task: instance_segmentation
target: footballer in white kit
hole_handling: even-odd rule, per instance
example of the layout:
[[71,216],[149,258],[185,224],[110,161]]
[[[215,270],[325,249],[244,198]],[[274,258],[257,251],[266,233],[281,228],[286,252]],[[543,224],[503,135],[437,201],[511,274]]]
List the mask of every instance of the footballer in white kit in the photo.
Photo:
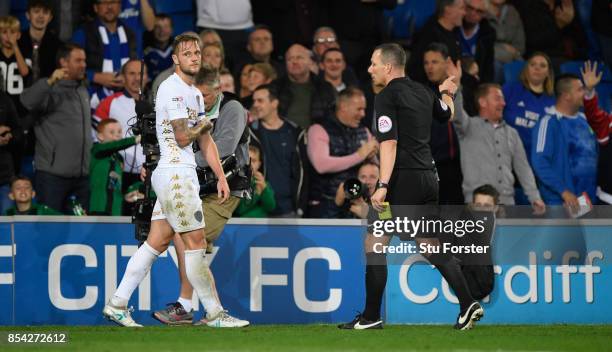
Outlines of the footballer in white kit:
[[158,90],[156,100],[156,129],[160,152],[160,160],[152,176],[152,184],[158,198],[152,216],[151,227],[147,239],[131,257],[119,286],[103,310],[103,316],[119,325],[129,327],[141,327],[132,318],[127,306],[129,299],[136,288],[144,278],[159,255],[167,249],[175,233],[179,234],[185,248],[185,267],[186,275],[206,311],[206,325],[213,327],[241,327],[249,325],[248,321],[238,319],[230,316],[220,303],[208,262],[204,257],[206,244],[202,206],[199,196],[199,183],[195,169],[196,165],[192,144],[196,141],[218,179],[218,196],[221,202],[228,199],[230,192],[219,158],[217,147],[209,133],[213,125],[204,119],[204,100],[199,90],[193,86],[195,76],[201,66],[200,40],[196,34],[185,33],[175,37],[172,57],[176,68],[175,73],[163,82]]
[[204,221],[201,201],[199,197],[199,184],[196,172],[195,156],[191,144],[181,148],[176,141],[171,121],[181,119],[187,119],[189,128],[195,126],[204,116],[204,102],[201,92],[192,85],[188,85],[175,72],[161,84],[157,92],[156,103],[156,129],[161,157],[151,179],[154,191],[158,197],[153,211],[152,220],[166,219],[177,233],[181,233],[204,228]]

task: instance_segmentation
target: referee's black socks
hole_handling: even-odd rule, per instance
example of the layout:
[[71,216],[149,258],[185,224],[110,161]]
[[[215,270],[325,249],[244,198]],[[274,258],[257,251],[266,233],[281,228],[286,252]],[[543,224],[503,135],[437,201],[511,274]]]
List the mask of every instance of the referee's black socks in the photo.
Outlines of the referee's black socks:
[[434,254],[435,258],[431,258],[433,263],[452,289],[459,300],[460,308],[461,312],[465,311],[471,304],[474,300],[471,295],[469,288],[458,261],[455,257],[447,254]]
[[376,321],[380,319],[380,312],[382,301],[387,279],[387,265],[386,254],[382,253],[366,253],[366,270],[365,275],[366,297],[366,304],[363,313],[364,318],[371,321]]

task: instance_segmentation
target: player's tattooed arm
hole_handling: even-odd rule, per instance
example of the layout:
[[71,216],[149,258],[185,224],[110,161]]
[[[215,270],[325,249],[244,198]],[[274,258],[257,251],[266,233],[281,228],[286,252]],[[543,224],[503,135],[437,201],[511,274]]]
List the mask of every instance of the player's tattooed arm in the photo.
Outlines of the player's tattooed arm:
[[175,138],[179,147],[183,148],[189,145],[200,136],[206,133],[212,129],[212,123],[207,120],[203,120],[199,121],[196,125],[192,127],[188,127],[188,120],[185,118],[181,119],[177,119],[170,122],[173,129]]

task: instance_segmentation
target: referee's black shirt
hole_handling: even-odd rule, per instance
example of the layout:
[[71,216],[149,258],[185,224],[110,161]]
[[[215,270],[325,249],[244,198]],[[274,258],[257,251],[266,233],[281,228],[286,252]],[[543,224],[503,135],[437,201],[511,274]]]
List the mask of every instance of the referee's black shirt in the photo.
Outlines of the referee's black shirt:
[[451,117],[451,109],[443,102],[427,87],[406,77],[393,79],[375,98],[376,134],[378,141],[397,140],[397,151],[394,169],[434,169],[433,159],[429,143],[431,135],[432,117],[442,122],[448,121]]

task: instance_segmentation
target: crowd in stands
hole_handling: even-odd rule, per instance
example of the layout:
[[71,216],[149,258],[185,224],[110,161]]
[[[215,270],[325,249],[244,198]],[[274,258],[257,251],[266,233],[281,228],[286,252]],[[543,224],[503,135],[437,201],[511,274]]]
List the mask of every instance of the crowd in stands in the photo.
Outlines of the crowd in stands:
[[[173,73],[172,46],[176,26],[199,34],[203,63],[220,71],[222,93],[236,98],[248,112],[253,197],[241,201],[234,216],[341,218],[361,217],[378,176],[378,144],[372,134],[374,96],[383,88],[372,85],[367,71],[372,50],[382,42],[401,42],[409,54],[406,75],[440,94],[436,86],[452,75],[462,85],[456,97],[456,119],[443,123],[433,120],[430,143],[440,181],[440,201],[444,204],[466,204],[474,190],[486,184],[496,187],[501,205],[530,205],[538,215],[554,204],[574,208],[585,194],[593,204],[612,204],[612,116],[610,112],[612,88],[612,0],[436,0],[434,12],[417,14],[427,17],[408,39],[389,36],[387,19],[400,8],[397,0],[345,0],[323,1],[277,0],[196,0],[193,23],[176,23],[177,17],[158,11],[167,0],[15,0],[19,7],[0,6],[0,213],[10,215],[76,214],[81,207],[90,215],[130,215],[132,203],[143,197],[140,170],[145,158],[130,126],[135,122],[135,104],[140,98],[154,102],[158,85]],[[366,197],[347,201],[343,182],[356,178],[363,182]]]

